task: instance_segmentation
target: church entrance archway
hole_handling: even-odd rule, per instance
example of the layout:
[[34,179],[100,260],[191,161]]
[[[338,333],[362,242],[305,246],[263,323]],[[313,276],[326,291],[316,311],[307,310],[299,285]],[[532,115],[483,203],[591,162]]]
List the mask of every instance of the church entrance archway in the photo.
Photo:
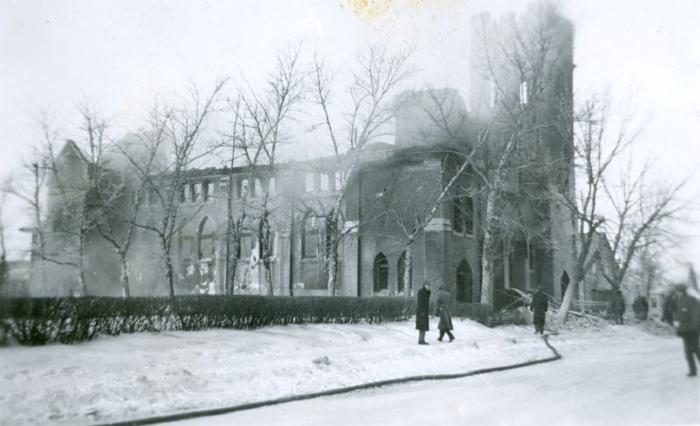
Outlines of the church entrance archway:
[[456,297],[458,302],[466,303],[470,303],[473,301],[472,274],[469,264],[465,258],[459,264],[456,271]]

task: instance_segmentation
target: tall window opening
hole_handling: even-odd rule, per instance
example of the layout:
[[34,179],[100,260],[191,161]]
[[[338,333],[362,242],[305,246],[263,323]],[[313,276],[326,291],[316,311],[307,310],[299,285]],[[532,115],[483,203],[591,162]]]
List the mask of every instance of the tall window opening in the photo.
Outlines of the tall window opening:
[[302,230],[302,258],[316,258],[320,255],[321,235],[321,231],[323,224],[322,218],[308,214],[304,220]]
[[380,252],[374,259],[374,292],[377,293],[383,291],[388,290],[388,273],[389,271],[387,258],[384,254]]
[[206,258],[213,259],[215,251],[215,238],[214,227],[211,220],[204,218],[200,224],[199,228],[198,243],[198,255],[199,259]]
[[456,297],[458,302],[469,303],[473,302],[472,275],[472,271],[466,259],[463,259],[458,265],[456,273]]
[[522,81],[520,85],[519,92],[519,100],[521,105],[525,105],[529,102],[528,95],[528,86],[527,81]]
[[404,292],[405,286],[405,281],[404,276],[406,269],[406,253],[404,250],[400,256],[397,263],[397,292],[400,293]]
[[473,231],[473,199],[469,197],[462,197],[453,199],[452,206],[452,227],[454,232],[471,234]]

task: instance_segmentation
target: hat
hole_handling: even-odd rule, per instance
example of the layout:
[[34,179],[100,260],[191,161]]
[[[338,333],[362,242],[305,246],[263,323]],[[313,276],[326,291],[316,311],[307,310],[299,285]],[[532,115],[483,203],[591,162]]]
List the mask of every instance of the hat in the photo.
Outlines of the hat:
[[429,280],[424,280],[423,282],[423,286],[430,286],[430,284],[431,284]]

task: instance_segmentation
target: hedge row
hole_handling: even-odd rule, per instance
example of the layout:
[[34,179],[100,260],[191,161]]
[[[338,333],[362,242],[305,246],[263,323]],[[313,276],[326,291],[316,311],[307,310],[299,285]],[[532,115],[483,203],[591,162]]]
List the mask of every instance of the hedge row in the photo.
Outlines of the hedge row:
[[[298,324],[339,323],[343,324],[363,322],[373,324],[391,321],[405,321],[415,314],[415,300],[399,298],[307,297],[229,296],[202,295],[198,296],[180,296],[173,298],[119,298],[97,297],[71,298],[32,298],[0,300],[0,317],[5,334],[22,344],[39,345],[50,343],[72,343],[90,340],[101,334],[118,335],[123,333],[168,331],[172,330],[193,331],[213,328],[236,329],[252,329],[264,326]],[[455,316],[474,319],[488,325],[490,318],[490,307],[478,304],[456,304],[454,311]]]

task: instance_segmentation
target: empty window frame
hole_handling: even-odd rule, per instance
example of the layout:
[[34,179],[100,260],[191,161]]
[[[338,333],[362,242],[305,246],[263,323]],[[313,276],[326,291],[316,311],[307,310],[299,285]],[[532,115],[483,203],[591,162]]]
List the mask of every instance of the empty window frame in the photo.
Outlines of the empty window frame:
[[527,105],[529,100],[528,85],[527,81],[523,81],[520,83],[519,92],[519,99],[520,105]]
[[305,187],[304,185],[305,192],[311,192],[315,190],[315,178],[314,173],[306,173],[305,176]]

